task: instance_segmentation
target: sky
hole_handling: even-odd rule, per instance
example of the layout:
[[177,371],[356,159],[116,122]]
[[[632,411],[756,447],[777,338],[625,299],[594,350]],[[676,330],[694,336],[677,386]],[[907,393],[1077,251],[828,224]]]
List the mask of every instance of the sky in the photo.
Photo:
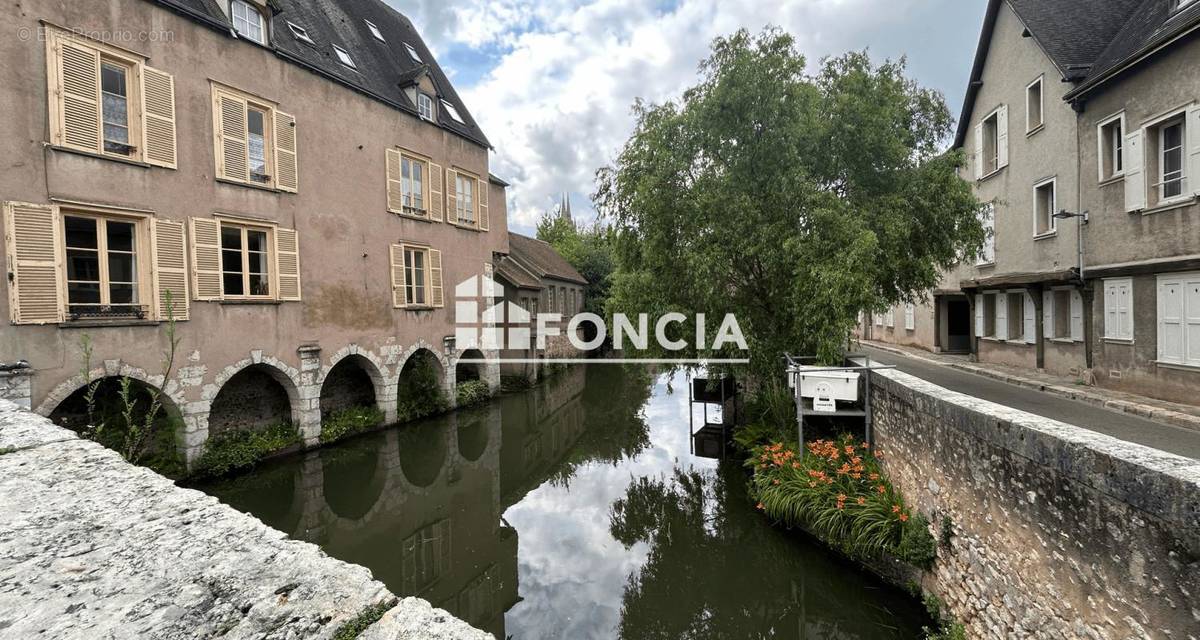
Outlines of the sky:
[[986,4],[985,0],[782,0],[776,1],[663,0],[640,2],[605,0],[385,0],[413,21],[493,146],[490,171],[511,184],[508,193],[509,229],[532,235],[537,220],[568,192],[575,220],[586,223],[596,217],[590,202],[596,169],[612,164],[635,124],[630,110],[636,98],[655,104],[676,98],[697,81],[697,64],[706,57],[713,38],[745,28],[755,33],[772,24],[791,32],[812,69],[822,57],[866,48],[875,59],[907,57],[910,75],[924,86],[940,90],[956,117],[963,98]]

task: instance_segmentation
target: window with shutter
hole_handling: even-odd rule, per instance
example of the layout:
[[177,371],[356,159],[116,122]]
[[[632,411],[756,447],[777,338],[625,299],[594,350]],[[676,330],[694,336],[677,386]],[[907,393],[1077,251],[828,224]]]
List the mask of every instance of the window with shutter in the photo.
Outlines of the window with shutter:
[[157,304],[155,311],[156,317],[161,320],[173,319],[179,321],[187,320],[189,316],[187,261],[186,256],[184,223],[176,221],[156,219],[152,220],[153,238],[155,299]]
[[277,283],[278,299],[285,301],[299,301],[301,297],[301,287],[300,264],[297,231],[290,229],[275,229],[275,261],[277,269]]
[[1084,340],[1083,321],[1083,312],[1084,314],[1082,295],[1077,289],[1070,290],[1070,340],[1080,342]]
[[478,228],[483,231],[488,231],[490,225],[488,205],[488,194],[489,186],[486,180],[477,181],[478,193]]
[[154,261],[150,219],[144,215],[116,215],[72,208],[62,210],[65,265],[66,318],[73,319],[115,318],[144,318],[157,316],[150,267]]
[[401,308],[407,305],[405,295],[406,286],[405,277],[404,245],[390,245],[390,273],[392,289],[393,308]]
[[192,263],[192,290],[194,300],[221,300],[221,260],[220,225],[217,220],[204,218],[190,218],[191,230],[190,236]]
[[425,246],[408,244],[391,245],[391,279],[393,290],[393,306],[399,308],[431,308],[444,306],[444,291],[442,279],[442,259],[441,252]]
[[274,103],[223,85],[213,83],[212,92],[213,105],[214,149],[217,179],[294,193],[298,191],[298,140],[296,119],[292,115],[278,111]]
[[275,127],[275,133],[276,185],[280,190],[294,193],[298,192],[298,173],[296,124],[294,116],[282,112],[276,111],[274,115]]
[[1158,358],[1161,362],[1200,367],[1200,273],[1160,275],[1158,281]]
[[1023,320],[1023,326],[1022,328],[1024,341],[1029,344],[1036,344],[1036,308],[1031,294],[1027,291],[1022,294]]
[[13,324],[35,324],[56,323],[63,320],[62,292],[60,286],[63,264],[60,215],[57,206],[12,202],[5,202],[3,207],[8,279],[10,319]]
[[908,303],[905,305],[904,316],[904,328],[908,331],[915,331],[915,307],[913,303]]
[[1008,319],[1009,311],[1008,295],[1002,292],[995,294],[995,314],[994,337],[1000,340],[1007,340],[1009,337],[1009,323]]
[[431,162],[429,164],[429,195],[428,200],[429,216],[431,220],[440,222],[443,221],[443,208],[444,204],[443,199],[444,186],[443,179],[444,176],[442,166]]
[[1123,159],[1124,167],[1125,208],[1127,212],[1135,212],[1145,209],[1147,205],[1147,186],[1144,151],[1145,135],[1145,130],[1137,130],[1126,135],[1125,148]]
[[56,146],[106,157],[131,160],[168,168],[176,168],[176,139],[173,77],[166,72],[147,67],[143,56],[108,44],[89,40],[81,35],[46,26],[47,69],[51,143]]

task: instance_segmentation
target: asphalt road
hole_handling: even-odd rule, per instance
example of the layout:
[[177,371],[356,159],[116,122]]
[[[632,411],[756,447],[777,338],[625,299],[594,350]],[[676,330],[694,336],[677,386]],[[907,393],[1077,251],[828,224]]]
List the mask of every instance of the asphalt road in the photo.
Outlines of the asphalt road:
[[1156,422],[1127,414],[1111,411],[1088,404],[1020,387],[957,369],[929,363],[879,350],[863,345],[862,350],[875,361],[896,366],[899,370],[952,390],[1132,442],[1195,459],[1200,459],[1200,432]]

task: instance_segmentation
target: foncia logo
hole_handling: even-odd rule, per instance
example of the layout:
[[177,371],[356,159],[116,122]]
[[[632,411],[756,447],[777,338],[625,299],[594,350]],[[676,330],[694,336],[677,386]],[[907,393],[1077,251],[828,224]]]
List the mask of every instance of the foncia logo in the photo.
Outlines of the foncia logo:
[[[489,275],[470,277],[455,286],[455,343],[458,350],[476,349],[501,352],[500,362],[538,362],[546,358],[524,357],[532,349],[545,350],[552,340],[566,340],[582,356],[603,346],[609,334],[609,327],[604,318],[594,313],[583,312],[566,317],[558,313],[534,313],[507,299],[504,287]],[[689,319],[685,314],[672,312],[655,318],[652,332],[649,314],[637,314],[636,320],[631,320],[625,313],[612,316],[612,346],[615,353],[622,353],[628,343],[635,349],[646,349],[652,336],[665,351],[680,351],[690,346],[686,340],[667,337],[668,329],[673,325],[683,326]],[[725,315],[711,343],[706,341],[706,316],[697,313],[692,319],[695,332],[693,344],[699,349],[719,350],[731,344],[743,353],[749,350],[734,314]],[[748,357],[715,359],[625,358],[584,358],[553,358],[557,362],[664,363],[670,364],[715,363],[747,363]],[[584,332],[584,326],[590,324],[595,329]]]

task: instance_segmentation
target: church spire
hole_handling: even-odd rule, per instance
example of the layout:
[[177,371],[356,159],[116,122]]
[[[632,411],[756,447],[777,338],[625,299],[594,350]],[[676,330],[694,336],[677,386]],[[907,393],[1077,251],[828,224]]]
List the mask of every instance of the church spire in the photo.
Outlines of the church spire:
[[563,192],[561,198],[559,209],[559,216],[573,222],[573,219],[571,211],[570,200],[567,192]]

